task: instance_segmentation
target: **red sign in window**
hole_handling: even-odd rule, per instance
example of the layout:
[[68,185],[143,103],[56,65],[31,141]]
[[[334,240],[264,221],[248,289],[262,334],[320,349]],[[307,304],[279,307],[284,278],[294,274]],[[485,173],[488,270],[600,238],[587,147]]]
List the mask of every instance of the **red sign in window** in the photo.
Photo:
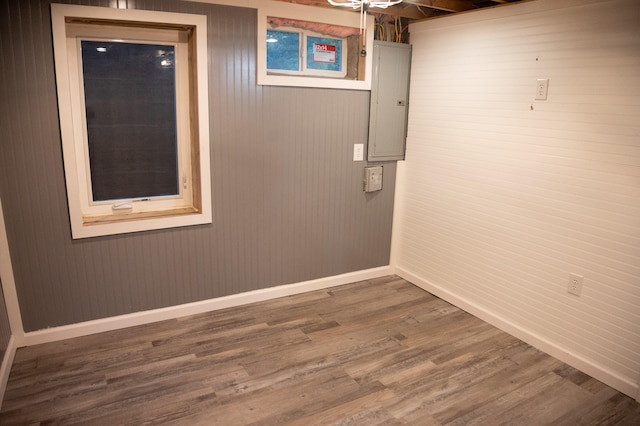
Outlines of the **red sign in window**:
[[336,46],[334,45],[328,44],[314,43],[313,48],[313,62],[332,63],[336,63]]

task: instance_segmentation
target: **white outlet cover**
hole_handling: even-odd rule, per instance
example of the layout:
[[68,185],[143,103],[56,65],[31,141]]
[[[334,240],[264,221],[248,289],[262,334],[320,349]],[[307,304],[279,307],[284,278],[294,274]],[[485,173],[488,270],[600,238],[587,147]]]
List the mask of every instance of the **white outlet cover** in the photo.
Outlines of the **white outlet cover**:
[[570,293],[577,296],[580,296],[581,294],[583,282],[583,276],[574,273],[570,273],[567,290]]
[[538,100],[547,100],[548,92],[548,86],[549,80],[547,79],[537,79],[536,84],[536,94],[535,99]]

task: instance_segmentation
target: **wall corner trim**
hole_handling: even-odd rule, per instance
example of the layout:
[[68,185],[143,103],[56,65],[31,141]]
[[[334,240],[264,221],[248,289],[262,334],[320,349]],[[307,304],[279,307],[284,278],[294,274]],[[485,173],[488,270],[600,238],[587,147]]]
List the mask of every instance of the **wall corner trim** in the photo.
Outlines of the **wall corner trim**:
[[568,350],[557,343],[549,340],[521,326],[503,318],[480,306],[441,287],[434,284],[428,280],[396,265],[394,270],[396,274],[415,285],[456,306],[509,334],[561,361],[599,380],[617,390],[640,402],[640,385],[632,379],[623,377],[592,360],[587,359],[579,354]]
[[83,336],[166,320],[228,308],[277,298],[346,284],[354,282],[386,276],[391,274],[391,267],[389,265],[380,267],[346,273],[339,275],[263,289],[185,304],[94,320],[25,333],[22,337],[17,340],[17,347],[29,346]]
[[2,288],[4,295],[6,308],[12,335],[16,336],[18,340],[22,337],[24,333],[18,299],[10,253],[2,204],[0,199],[0,280],[2,284]]
[[0,368],[0,409],[1,409],[11,369],[17,348],[15,336],[12,335],[7,346]]

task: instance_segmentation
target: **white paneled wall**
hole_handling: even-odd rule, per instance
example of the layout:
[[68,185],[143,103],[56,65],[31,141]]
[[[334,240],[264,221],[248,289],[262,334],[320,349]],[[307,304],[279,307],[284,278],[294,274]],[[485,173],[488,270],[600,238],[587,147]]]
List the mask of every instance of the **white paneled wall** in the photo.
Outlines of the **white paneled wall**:
[[[640,3],[636,0],[536,0],[529,2],[418,23],[410,27],[413,55],[409,124],[406,161],[400,164],[393,258],[399,274],[636,398],[640,373]],[[584,286],[580,298],[567,293],[569,273],[584,275]],[[549,78],[548,100],[540,102],[534,99],[537,78]]]

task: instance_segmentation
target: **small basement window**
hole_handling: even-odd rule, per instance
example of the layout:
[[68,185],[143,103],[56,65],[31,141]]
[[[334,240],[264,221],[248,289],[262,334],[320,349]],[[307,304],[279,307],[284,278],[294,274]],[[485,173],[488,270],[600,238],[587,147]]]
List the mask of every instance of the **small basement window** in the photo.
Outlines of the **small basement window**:
[[208,118],[206,16],[52,4],[52,15],[60,120],[71,225],[73,238],[80,238],[200,224],[211,223]]
[[[370,15],[363,23],[359,14],[346,13],[336,9],[322,9],[314,10],[312,20],[309,19],[309,7],[278,2],[260,2],[258,9],[257,50],[256,66],[258,85],[267,85],[345,89],[358,90],[370,90],[373,62],[371,54],[366,54],[368,47],[373,45],[373,29],[374,19]],[[366,32],[360,26],[366,26]]]
[[[348,43],[347,38],[330,37],[304,30],[297,30],[293,28],[284,28],[280,29],[268,29],[266,41],[267,69],[268,74],[274,75],[278,74],[343,78],[347,77],[347,61]],[[357,74],[357,67],[353,67],[353,80]]]

